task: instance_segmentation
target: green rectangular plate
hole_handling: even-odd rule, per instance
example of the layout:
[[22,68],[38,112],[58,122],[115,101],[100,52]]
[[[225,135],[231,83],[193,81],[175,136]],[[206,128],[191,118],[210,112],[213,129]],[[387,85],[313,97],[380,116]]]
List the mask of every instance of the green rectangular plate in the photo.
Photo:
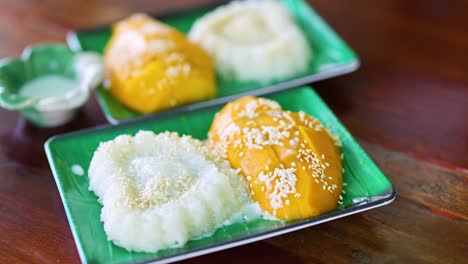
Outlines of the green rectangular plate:
[[292,222],[282,222],[262,220],[225,226],[219,229],[211,236],[188,242],[183,248],[163,250],[155,254],[149,254],[129,252],[107,241],[100,218],[101,206],[93,192],[88,190],[88,177],[74,175],[71,170],[72,165],[78,164],[87,170],[93,154],[100,142],[110,140],[121,134],[134,134],[140,130],[150,130],[155,132],[174,131],[192,136],[201,140],[206,139],[207,133],[215,113],[221,109],[222,105],[201,109],[188,113],[177,113],[164,116],[150,117],[114,126],[105,126],[54,137],[48,140],[45,145],[47,156],[57,184],[82,262],[89,263],[164,261],[176,261],[256,241],[304,228],[390,203],[396,196],[392,185],[316,93],[312,88],[305,87],[283,91],[266,96],[280,103],[284,109],[294,111],[303,111],[317,118],[342,139],[345,171],[344,177],[345,187],[344,204],[333,212],[309,219]]
[[[272,83],[267,86],[254,82],[241,82],[233,80],[227,80],[217,76],[218,95],[214,100],[195,103],[177,108],[180,111],[187,111],[229,101],[235,98],[247,94],[258,95],[303,85],[315,81],[351,72],[359,66],[359,62],[355,54],[308,4],[302,0],[282,0],[281,2],[286,6],[307,38],[314,57],[305,73],[278,82]],[[110,36],[110,26],[100,28],[71,32],[67,38],[68,45],[74,50],[96,51],[102,53],[105,46]],[[126,119],[140,115],[126,107],[117,100],[104,88],[99,87],[97,91],[98,100],[108,121],[114,124]],[[208,7],[157,17],[162,21],[185,33],[189,32],[194,21],[216,7]]]

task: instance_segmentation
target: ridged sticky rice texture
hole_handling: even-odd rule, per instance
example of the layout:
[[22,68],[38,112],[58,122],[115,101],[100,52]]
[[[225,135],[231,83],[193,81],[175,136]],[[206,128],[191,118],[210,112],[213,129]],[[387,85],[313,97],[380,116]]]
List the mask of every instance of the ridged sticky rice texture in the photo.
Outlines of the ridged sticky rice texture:
[[122,135],[110,141],[101,144],[93,156],[89,170],[90,190],[94,191],[103,205],[101,217],[108,238],[118,245],[128,250],[148,252],[155,252],[164,248],[181,246],[189,240],[212,233],[227,220],[242,209],[249,200],[246,184],[241,177],[222,160],[210,154],[201,142],[188,136],[179,137],[176,133],[164,133],[156,135],[147,131],[139,131],[136,136]]
[[220,7],[198,20],[192,28],[189,34],[190,39],[202,45],[215,59],[217,69],[224,77],[228,77],[243,81],[254,81],[267,82],[278,79],[283,79],[305,71],[312,56],[306,39],[303,34],[293,20],[285,6],[273,0],[249,0],[247,1],[235,1],[227,5]]

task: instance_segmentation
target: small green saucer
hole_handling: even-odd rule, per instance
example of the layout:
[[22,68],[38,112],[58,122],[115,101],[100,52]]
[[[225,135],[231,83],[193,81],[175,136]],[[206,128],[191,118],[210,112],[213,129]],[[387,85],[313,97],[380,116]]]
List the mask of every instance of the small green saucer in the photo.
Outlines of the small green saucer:
[[45,44],[30,46],[24,50],[20,58],[8,58],[0,60],[0,106],[10,110],[20,111],[24,117],[32,123],[39,126],[50,127],[61,125],[71,120],[74,114],[89,98],[90,91],[96,88],[101,82],[103,78],[103,65],[100,57],[97,53],[83,52],[73,52],[65,44]]

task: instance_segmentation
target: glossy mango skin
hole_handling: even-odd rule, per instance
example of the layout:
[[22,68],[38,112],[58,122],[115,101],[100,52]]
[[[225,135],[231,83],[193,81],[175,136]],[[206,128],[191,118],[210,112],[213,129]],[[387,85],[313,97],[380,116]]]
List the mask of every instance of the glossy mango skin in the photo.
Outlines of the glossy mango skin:
[[190,42],[185,36],[174,29],[145,15],[138,14],[116,23],[113,27],[111,38],[104,51],[104,57],[106,73],[109,83],[110,92],[122,103],[133,110],[143,113],[150,113],[189,103],[206,99],[213,98],[216,94],[215,75],[213,62],[207,53],[196,44]]
[[[263,211],[280,220],[293,220],[309,218],[335,209],[342,191],[342,175],[341,152],[335,141],[327,130],[314,118],[302,113],[294,113],[281,110],[280,106],[264,99],[253,97],[245,97],[228,104],[217,114],[210,129],[208,142],[210,146],[227,159],[233,168],[241,170],[241,174],[248,183],[252,199],[259,204]],[[293,170],[296,178],[295,191],[282,198],[280,206],[272,204],[272,193],[274,188],[268,189],[265,181],[259,181],[259,174],[273,173],[276,169]],[[243,130],[261,129],[266,127],[279,127],[284,133],[284,137],[278,140],[277,144],[268,144],[259,149],[246,144],[246,136]],[[253,102],[259,105],[254,114],[247,115],[243,114],[248,104]],[[315,164],[310,156],[304,156],[300,152],[316,153]],[[277,175],[272,182],[273,186],[281,178]],[[321,169],[323,173],[319,173],[318,168],[313,168],[314,164]],[[264,138],[268,139],[272,134],[265,134]],[[332,190],[330,186],[335,186]]]

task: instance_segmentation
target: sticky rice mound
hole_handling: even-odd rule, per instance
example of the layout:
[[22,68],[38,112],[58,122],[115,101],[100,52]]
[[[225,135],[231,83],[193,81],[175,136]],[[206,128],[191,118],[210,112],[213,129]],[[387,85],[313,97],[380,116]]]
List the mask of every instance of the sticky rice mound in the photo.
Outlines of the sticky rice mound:
[[189,240],[211,234],[229,218],[240,211],[249,199],[245,182],[226,162],[208,152],[201,142],[188,136],[179,137],[176,133],[165,132],[157,135],[148,131],[140,131],[135,136],[121,135],[114,139],[100,144],[92,159],[89,170],[90,190],[95,192],[103,206],[101,217],[107,237],[117,245],[131,251],[154,252],[165,248],[182,246]]
[[243,81],[255,81],[266,83],[291,77],[302,73],[307,69],[312,56],[311,50],[304,35],[285,6],[277,1],[269,0],[250,0],[246,1],[234,1],[226,5],[217,8],[195,22],[189,34],[189,38],[193,41],[200,44],[214,58],[217,71],[225,78]]

